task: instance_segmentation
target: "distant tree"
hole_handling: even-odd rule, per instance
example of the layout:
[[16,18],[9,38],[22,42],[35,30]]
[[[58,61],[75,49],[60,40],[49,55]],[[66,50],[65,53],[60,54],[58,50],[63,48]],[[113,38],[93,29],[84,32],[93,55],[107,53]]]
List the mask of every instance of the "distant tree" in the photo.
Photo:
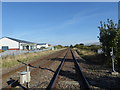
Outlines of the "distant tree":
[[67,48],[70,46],[65,46]]
[[78,44],[81,46],[84,46],[84,44],[82,43]]
[[91,45],[90,44],[89,49],[95,52],[97,52],[97,50],[101,48],[100,45]]
[[77,44],[73,47],[80,49],[91,50],[96,52],[100,47],[100,45],[93,45],[87,46],[82,43],[78,44]]
[[59,49],[61,48],[63,48],[65,47],[61,45],[57,45],[53,47]]
[[120,70],[120,21],[119,19],[118,24],[117,30],[116,41],[117,45],[116,50],[117,48],[116,53],[116,57],[118,61],[118,65]]
[[73,48],[73,45],[70,45],[70,48]]

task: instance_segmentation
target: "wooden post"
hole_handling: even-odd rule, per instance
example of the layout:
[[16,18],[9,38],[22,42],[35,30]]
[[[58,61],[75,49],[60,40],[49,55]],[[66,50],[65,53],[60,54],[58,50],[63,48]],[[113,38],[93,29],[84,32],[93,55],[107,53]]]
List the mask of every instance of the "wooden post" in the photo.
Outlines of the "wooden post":
[[29,80],[30,76],[27,75],[30,74],[29,68],[28,64],[26,69],[27,73],[26,77],[27,81],[27,84],[26,82],[27,89],[30,88],[29,84]]
[[115,55],[114,57],[113,46],[112,49],[112,53],[111,51],[112,61],[112,75],[118,75],[118,72],[115,71],[115,67],[114,63]]
[[114,57],[113,50],[113,46],[112,49],[112,54],[111,52],[112,60],[112,68],[113,72],[115,72],[114,63]]

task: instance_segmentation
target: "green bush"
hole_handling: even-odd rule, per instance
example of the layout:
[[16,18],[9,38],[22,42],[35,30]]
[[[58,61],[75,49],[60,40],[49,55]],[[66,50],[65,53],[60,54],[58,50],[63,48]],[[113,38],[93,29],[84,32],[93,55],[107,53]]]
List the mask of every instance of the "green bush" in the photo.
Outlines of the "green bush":
[[120,21],[119,19],[118,24],[116,24],[111,20],[108,19],[107,21],[107,25],[104,21],[104,25],[101,21],[100,24],[100,26],[98,27],[100,31],[99,35],[99,39],[102,45],[102,48],[106,57],[107,57],[107,62],[106,60],[107,64],[109,64],[107,63],[111,64],[111,58],[110,53],[112,50],[113,47],[113,52],[116,60],[116,64],[120,67]]

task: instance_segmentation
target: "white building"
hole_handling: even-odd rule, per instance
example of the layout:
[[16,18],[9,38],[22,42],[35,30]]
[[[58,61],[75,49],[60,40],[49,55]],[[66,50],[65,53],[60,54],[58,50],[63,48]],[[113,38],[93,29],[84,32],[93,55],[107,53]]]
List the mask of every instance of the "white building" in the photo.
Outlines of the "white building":
[[37,49],[44,48],[48,48],[50,46],[46,43],[39,43],[41,44],[37,44]]
[[102,49],[98,49],[97,52],[98,54],[102,54],[103,52],[103,50]]
[[36,44],[34,43],[22,40],[20,40],[8,37],[4,37],[0,39],[0,49],[3,50],[31,50],[36,49]]

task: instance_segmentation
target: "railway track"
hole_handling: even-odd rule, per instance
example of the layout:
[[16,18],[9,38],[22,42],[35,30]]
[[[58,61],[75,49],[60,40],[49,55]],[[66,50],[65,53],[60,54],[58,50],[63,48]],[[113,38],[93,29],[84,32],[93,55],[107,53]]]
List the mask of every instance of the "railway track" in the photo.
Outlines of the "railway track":
[[53,57],[53,55],[56,57],[62,53],[63,53],[63,50],[59,52],[56,53],[58,54],[54,54],[42,57],[42,58],[32,62],[28,63],[29,64],[21,62],[21,63],[25,64],[24,65],[17,68],[13,70],[6,73],[2,74],[2,77],[3,79],[8,77],[18,71],[20,71],[26,68],[26,65],[30,65],[35,66],[37,64],[38,64],[39,61],[41,61],[41,62],[45,59],[51,59],[49,58]]
[[37,72],[41,70],[40,68],[42,67],[46,67],[51,65],[53,62],[50,61],[51,58],[56,58],[65,52],[67,50],[63,50],[59,51],[53,54],[46,56],[42,57],[42,58],[35,61],[27,64],[27,63],[20,62],[24,64],[23,66],[19,67],[16,69],[2,75],[3,81],[5,84],[6,82],[5,86],[3,86],[3,90],[7,88],[12,88],[12,86],[13,84],[18,82],[19,80],[19,78],[13,78],[11,78],[15,80],[8,85],[6,84],[8,83],[6,83],[8,79],[9,77],[10,79],[11,75],[15,75],[13,77],[16,75],[16,72],[19,72],[27,69],[26,68],[27,65],[30,66],[31,76],[36,76],[34,75],[38,73]]
[[70,49],[68,51],[62,60],[53,77],[51,80],[51,81],[47,88],[48,90],[57,89],[76,89],[87,90],[91,90],[90,86],[88,82],[84,76],[81,70],[78,62],[75,58],[74,51]]
[[[40,61],[45,63],[44,64],[40,65],[39,65],[41,63],[38,63],[35,67],[35,63],[30,65],[35,68],[31,72],[31,74],[32,78],[30,88],[46,88],[47,90],[58,89],[78,89],[85,90],[83,89],[87,90],[86,89],[90,90],[90,86],[88,82],[84,76],[80,68],[78,61],[77,62],[76,58],[74,54],[74,51],[71,49],[66,49],[68,50],[64,50],[59,53],[55,54],[55,57],[58,58],[58,56],[62,55],[62,59],[58,60],[59,59],[56,59],[58,64],[56,64],[56,61],[52,60],[53,56],[49,56],[51,57],[51,60],[46,60],[48,61],[44,62],[44,60]],[[12,88],[11,86],[15,85],[14,84],[14,83],[18,83],[19,84],[18,81],[19,83],[19,78],[15,80],[7,86],[6,86],[2,89],[5,90],[7,88]],[[41,86],[44,81],[47,82],[45,86],[46,87],[41,87]],[[24,89],[28,89],[27,88],[21,85],[19,85],[19,89],[20,87]],[[48,67],[52,67],[50,66],[55,66],[52,68],[54,68],[53,70]],[[53,73],[50,76],[50,78],[49,73]],[[44,78],[46,79],[43,80],[41,79]],[[48,77],[47,79],[46,76],[49,77],[49,79]],[[42,67],[47,67],[45,68]],[[35,78],[37,79],[32,79]],[[34,84],[39,84],[37,85]],[[48,57],[46,58],[48,59]]]

